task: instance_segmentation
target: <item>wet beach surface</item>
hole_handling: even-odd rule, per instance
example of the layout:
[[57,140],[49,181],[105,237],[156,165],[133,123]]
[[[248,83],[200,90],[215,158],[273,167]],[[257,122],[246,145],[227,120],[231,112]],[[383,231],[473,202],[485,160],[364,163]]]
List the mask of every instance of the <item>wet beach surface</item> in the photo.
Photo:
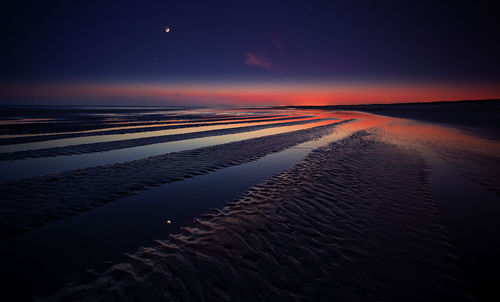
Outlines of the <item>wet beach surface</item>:
[[[198,124],[198,128],[211,123],[230,131],[253,119],[263,124],[258,136],[246,136],[250,129],[231,140],[223,131],[207,138],[207,144],[179,150],[160,144],[152,157],[118,160],[106,165],[83,160],[84,168],[12,180],[1,184],[1,258],[3,293],[26,301],[38,296],[50,300],[198,300],[255,300],[354,301],[365,300],[400,301],[488,300],[494,293],[494,278],[499,272],[500,245],[497,236],[500,226],[495,218],[500,216],[499,141],[487,136],[475,136],[452,127],[351,111],[302,110],[140,109],[98,109],[75,109],[77,122],[66,131],[99,130],[102,136],[113,135],[113,127],[170,121]],[[64,131],[54,119],[34,110],[36,114],[17,116],[2,133],[14,136]],[[274,133],[272,123],[294,123]],[[39,162],[59,159],[46,150]],[[104,151],[88,150],[90,156],[101,156]],[[32,124],[47,123],[36,132]],[[4,169],[1,177],[9,177],[8,169]],[[298,125],[300,119],[312,121]],[[84,148],[79,143],[70,148]],[[153,141],[143,147],[155,146]]]

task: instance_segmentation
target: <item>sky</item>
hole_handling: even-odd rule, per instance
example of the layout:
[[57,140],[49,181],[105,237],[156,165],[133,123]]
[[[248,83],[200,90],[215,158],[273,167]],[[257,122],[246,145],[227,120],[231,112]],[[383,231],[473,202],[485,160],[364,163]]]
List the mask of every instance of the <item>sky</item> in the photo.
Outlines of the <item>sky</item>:
[[8,1],[1,4],[0,93],[0,104],[157,105],[308,105],[378,103],[500,98],[500,13],[491,1],[328,1],[67,1]]

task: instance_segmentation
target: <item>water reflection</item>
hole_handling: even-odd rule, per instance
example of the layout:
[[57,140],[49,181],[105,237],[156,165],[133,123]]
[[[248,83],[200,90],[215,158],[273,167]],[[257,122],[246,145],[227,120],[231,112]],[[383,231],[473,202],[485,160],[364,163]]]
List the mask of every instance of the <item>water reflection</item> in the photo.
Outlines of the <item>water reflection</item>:
[[270,128],[233,134],[222,135],[176,141],[122,149],[113,150],[104,152],[76,155],[51,157],[47,158],[37,158],[0,162],[0,170],[10,172],[0,174],[0,181],[4,182],[41,174],[46,174],[54,172],[115,163],[134,160],[156,155],[193,149],[243,140],[315,127],[334,123],[339,121],[326,120],[328,121],[312,122],[307,124]]
[[[115,259],[125,251],[131,252],[155,239],[166,237],[209,209],[224,206],[226,201],[236,198],[250,186],[263,181],[289,167],[306,156],[311,150],[348,136],[357,131],[365,129],[372,130],[381,140],[420,152],[432,171],[430,189],[443,215],[445,227],[459,250],[458,254],[469,267],[494,267],[493,273],[498,273],[498,261],[496,256],[500,251],[497,235],[500,229],[496,219],[500,214],[498,196],[486,191],[480,184],[465,180],[453,165],[455,159],[470,163],[473,156],[488,156],[490,168],[498,170],[500,144],[495,141],[474,136],[451,127],[446,127],[410,120],[387,117],[358,112],[337,111],[333,112],[315,111],[301,111],[294,113],[356,120],[337,127],[333,134],[265,157],[253,162],[228,168],[151,190],[138,195],[127,197],[98,208],[67,219],[53,222],[27,233],[3,241],[2,258],[4,271],[10,271],[11,280],[6,280],[14,287],[19,285],[48,290],[70,274],[76,273],[110,259]],[[191,149],[325,125],[336,121],[323,121],[302,125],[297,125],[150,145],[92,154],[65,156],[0,163],[1,176],[3,180],[24,177],[31,175],[125,161],[161,154]],[[484,282],[483,269],[470,271],[479,283]],[[443,157],[451,167],[445,169],[439,166]],[[88,249],[88,246],[98,246],[98,249]],[[494,175],[492,181],[498,182]]]
[[[299,115],[291,115],[284,117],[273,116],[271,117],[265,117],[253,116],[235,119],[236,118],[216,118],[208,120],[202,119],[193,121],[193,119],[185,120],[179,119],[181,120],[167,120],[119,122],[106,123],[106,125],[111,125],[115,124],[119,125],[136,124],[141,124],[134,126],[125,126],[105,127],[96,129],[76,131],[56,132],[29,134],[7,135],[0,135],[0,138],[36,137],[59,135],[82,134],[99,132],[99,135],[109,135],[101,132],[121,130],[139,129],[143,129],[147,128],[153,130],[157,128],[169,126],[182,126],[187,128],[190,125],[196,125],[198,126],[202,123],[207,125],[219,123],[223,123],[234,124],[248,122],[250,123],[263,122],[267,120],[275,120],[279,119],[283,120],[290,119],[294,119],[302,117]],[[304,119],[307,116],[302,116]],[[117,121],[114,118],[113,121]]]
[[[0,147],[0,152],[12,152],[30,150],[34,150],[55,147],[59,147],[75,145],[115,141],[160,136],[173,135],[177,134],[201,132],[206,131],[227,129],[236,128],[235,124],[224,125],[201,126],[193,127],[187,127],[163,130],[158,130],[130,133],[89,136],[60,139],[56,139],[47,141],[21,144],[11,145],[7,145]],[[252,122],[238,123],[236,127],[241,127],[267,125],[277,124],[287,122],[287,120],[280,120],[276,121]],[[319,119],[314,117],[309,117],[307,118],[291,119],[288,121],[294,121],[298,122]]]
[[[170,233],[178,233],[180,227],[191,224],[193,218],[201,215],[210,209],[223,207],[227,201],[234,200],[251,186],[258,184],[290,167],[295,163],[303,159],[312,150],[343,138],[349,135],[349,131],[336,131],[319,139],[302,143],[286,150],[268,155],[256,161],[223,169],[193,178],[155,188],[137,195],[126,197],[95,209],[64,220],[54,221],[30,232],[14,237],[1,239],[2,245],[6,247],[0,251],[0,261],[4,274],[9,274],[9,279],[3,282],[11,289],[29,296],[35,294],[48,294],[60,286],[62,281],[72,274],[76,274],[90,268],[94,268],[109,260],[117,261],[125,251],[132,252],[142,246],[150,245],[153,240],[167,238]],[[89,245],[98,248],[88,249]],[[21,284],[25,290],[20,289]]]

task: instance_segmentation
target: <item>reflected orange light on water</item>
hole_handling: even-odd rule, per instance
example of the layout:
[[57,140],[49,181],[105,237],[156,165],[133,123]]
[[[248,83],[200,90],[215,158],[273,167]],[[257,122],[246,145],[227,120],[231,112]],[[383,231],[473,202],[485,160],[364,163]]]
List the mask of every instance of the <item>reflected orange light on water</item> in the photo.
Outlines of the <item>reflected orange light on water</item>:
[[427,145],[432,144],[436,146],[444,147],[455,150],[459,150],[496,157],[500,156],[500,143],[496,141],[478,136],[461,130],[456,128],[421,122],[415,120],[395,118],[367,113],[347,111],[332,111],[334,116],[344,119],[356,119],[355,122],[345,124],[340,127],[351,131],[355,131],[364,129],[377,128],[383,132],[381,134],[384,140],[406,146],[410,148],[414,148],[418,145]]

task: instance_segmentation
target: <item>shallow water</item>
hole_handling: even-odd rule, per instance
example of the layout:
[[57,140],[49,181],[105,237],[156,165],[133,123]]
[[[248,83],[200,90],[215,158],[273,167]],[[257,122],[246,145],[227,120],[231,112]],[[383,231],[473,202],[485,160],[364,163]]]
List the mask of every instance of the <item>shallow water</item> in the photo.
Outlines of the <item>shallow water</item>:
[[[435,269],[446,274],[452,273],[454,282],[460,283],[462,271],[470,293],[485,302],[486,295],[496,294],[495,283],[500,271],[498,256],[500,245],[496,235],[500,232],[500,204],[498,194],[498,159],[500,155],[500,145],[497,141],[479,138],[450,127],[355,112],[334,112],[334,117],[357,120],[337,127],[334,134],[265,156],[255,161],[226,168],[180,181],[117,200],[89,211],[49,223],[25,233],[1,239],[0,260],[4,287],[27,295],[52,293],[69,276],[91,268],[109,269],[110,265],[102,263],[107,260],[131,262],[131,258],[120,259],[123,252],[133,253],[138,247],[145,247],[133,257],[143,257],[146,264],[151,251],[159,252],[158,265],[168,264],[169,244],[165,252],[151,241],[158,238],[168,243],[169,235],[177,233],[212,208],[223,208],[227,201],[238,199],[241,203],[235,208],[235,217],[242,218],[236,225],[230,216],[227,223],[223,213],[215,226],[230,230],[217,237],[224,242],[237,243],[246,233],[237,233],[249,225],[256,228],[257,244],[267,243],[270,250],[280,246],[291,253],[287,241],[308,235],[295,243],[297,250],[306,251],[294,260],[267,253],[247,255],[252,246],[242,250],[242,256],[223,247],[222,251],[238,263],[232,268],[244,271],[266,273],[268,268],[254,259],[289,264],[275,269],[308,271],[307,260],[326,257],[327,261],[319,262],[316,279],[304,288],[314,289],[315,284],[328,281],[332,288],[336,285],[340,299],[351,300],[361,294],[383,297],[419,297],[434,292],[416,291],[414,285],[437,276],[431,273]],[[157,144],[98,153],[23,160],[0,163],[1,177],[18,177],[143,158],[148,156],[220,144],[312,127],[313,123],[307,124]],[[303,166],[282,174],[265,188],[252,191],[252,197],[239,198],[248,188],[265,181],[305,158],[314,149],[361,130],[369,129],[367,137],[317,153],[310,163],[314,168]],[[190,259],[187,253],[179,264],[180,272],[166,273],[163,277],[184,279],[191,265],[211,263]],[[293,282],[276,273],[265,284],[282,284],[282,293],[294,293]],[[260,220],[269,207],[278,207],[281,212],[268,212],[270,225],[260,231]],[[317,276],[324,274],[323,268],[333,263],[334,275],[324,280]],[[458,256],[458,268],[435,255]],[[203,242],[190,253],[218,247]],[[414,264],[417,274],[401,271],[401,267]],[[121,267],[114,271],[118,274],[138,273]],[[192,236],[193,242],[203,237],[203,228]],[[176,237],[171,246],[184,244],[181,237]],[[376,277],[377,273],[388,278],[380,285]],[[119,288],[123,283],[112,278],[107,280]],[[207,292],[225,289],[224,283],[220,288],[206,288]],[[185,283],[203,293],[205,288]],[[333,166],[322,165],[323,156]],[[289,199],[280,200],[279,196],[289,193]],[[402,273],[406,281],[394,279]],[[334,240],[328,244],[318,238]],[[421,264],[431,266],[420,271]],[[394,258],[386,263],[388,253]],[[409,221],[415,222],[415,227],[408,226]],[[453,294],[462,295],[455,287]],[[304,223],[303,229],[293,228]],[[253,211],[258,215],[246,216]],[[435,247],[428,250],[427,243]]]
[[[56,147],[60,147],[91,143],[110,142],[120,140],[124,140],[141,138],[189,133],[216,130],[227,129],[239,127],[243,127],[265,125],[271,125],[286,122],[286,120],[282,120],[278,121],[252,122],[242,122],[237,124],[200,126],[196,127],[189,127],[174,129],[148,131],[132,133],[114,134],[90,136],[78,137],[74,138],[56,139],[46,141],[30,143],[10,145],[5,145],[0,147],[0,152],[13,152],[29,150],[33,150]],[[290,119],[290,121],[305,121],[310,120],[312,123],[316,118],[304,118],[302,119]]]
[[450,255],[438,221],[437,210],[426,192],[422,175],[424,164],[417,152],[374,140],[372,132],[362,132],[342,142],[314,152],[302,163],[256,187],[238,201],[211,215],[191,227],[184,228],[182,234],[167,237],[149,247],[144,247],[102,273],[89,273],[52,297],[71,299],[79,296],[98,301],[146,299],[151,301],[182,300],[304,300],[320,301],[335,297],[343,301],[377,300],[402,301],[458,301],[467,300],[461,288],[461,278]]
[[[310,151],[353,134],[349,128],[340,130],[316,140],[303,143],[283,151],[268,155],[258,160],[249,163],[231,167],[183,181],[173,183],[132,196],[123,198],[98,208],[64,220],[52,222],[23,235],[1,240],[1,244],[6,247],[0,253],[2,271],[10,277],[3,281],[12,290],[22,292],[26,295],[39,295],[48,294],[59,286],[72,274],[80,273],[89,268],[101,266],[107,260],[116,261],[126,251],[133,251],[142,246],[152,244],[152,240],[165,238],[171,233],[178,233],[181,227],[189,225],[194,217],[198,217],[212,208],[222,208],[227,201],[234,200],[248,188],[263,181],[301,161]],[[21,291],[19,284],[34,291]]]
[[[251,116],[243,118],[216,118],[208,120],[201,119],[193,121],[192,119],[188,120],[175,120],[145,121],[117,121],[113,119],[112,122],[107,123],[104,125],[111,125],[117,124],[121,125],[107,128],[105,127],[97,129],[76,131],[54,132],[32,134],[0,135],[0,138],[37,137],[42,137],[46,136],[76,134],[74,135],[99,132],[103,132],[117,130],[142,129],[147,128],[153,130],[155,128],[167,126],[186,126],[186,128],[193,124],[198,125],[201,123],[208,125],[222,123],[232,123],[237,124],[247,122],[257,122],[269,120],[279,120],[306,118],[308,116],[299,116],[292,115],[288,116],[273,116],[269,117]],[[15,122],[7,121],[0,121],[0,127],[2,124],[7,125],[16,124]],[[4,153],[3,148],[0,148],[0,151]],[[106,135],[106,133],[100,133],[100,135]],[[10,149],[4,152],[11,152]],[[139,123],[142,125],[133,125]],[[130,126],[122,126],[124,125],[132,125]]]
[[238,141],[259,137],[315,127],[332,123],[335,121],[323,121],[321,122],[312,122],[307,124],[269,128],[265,129],[233,134],[220,135],[184,140],[127,148],[95,153],[77,155],[30,159],[7,161],[0,161],[0,170],[9,172],[0,174],[0,182],[4,182],[37,175],[101,165],[110,164],[134,160],[146,157],[175,152]]

